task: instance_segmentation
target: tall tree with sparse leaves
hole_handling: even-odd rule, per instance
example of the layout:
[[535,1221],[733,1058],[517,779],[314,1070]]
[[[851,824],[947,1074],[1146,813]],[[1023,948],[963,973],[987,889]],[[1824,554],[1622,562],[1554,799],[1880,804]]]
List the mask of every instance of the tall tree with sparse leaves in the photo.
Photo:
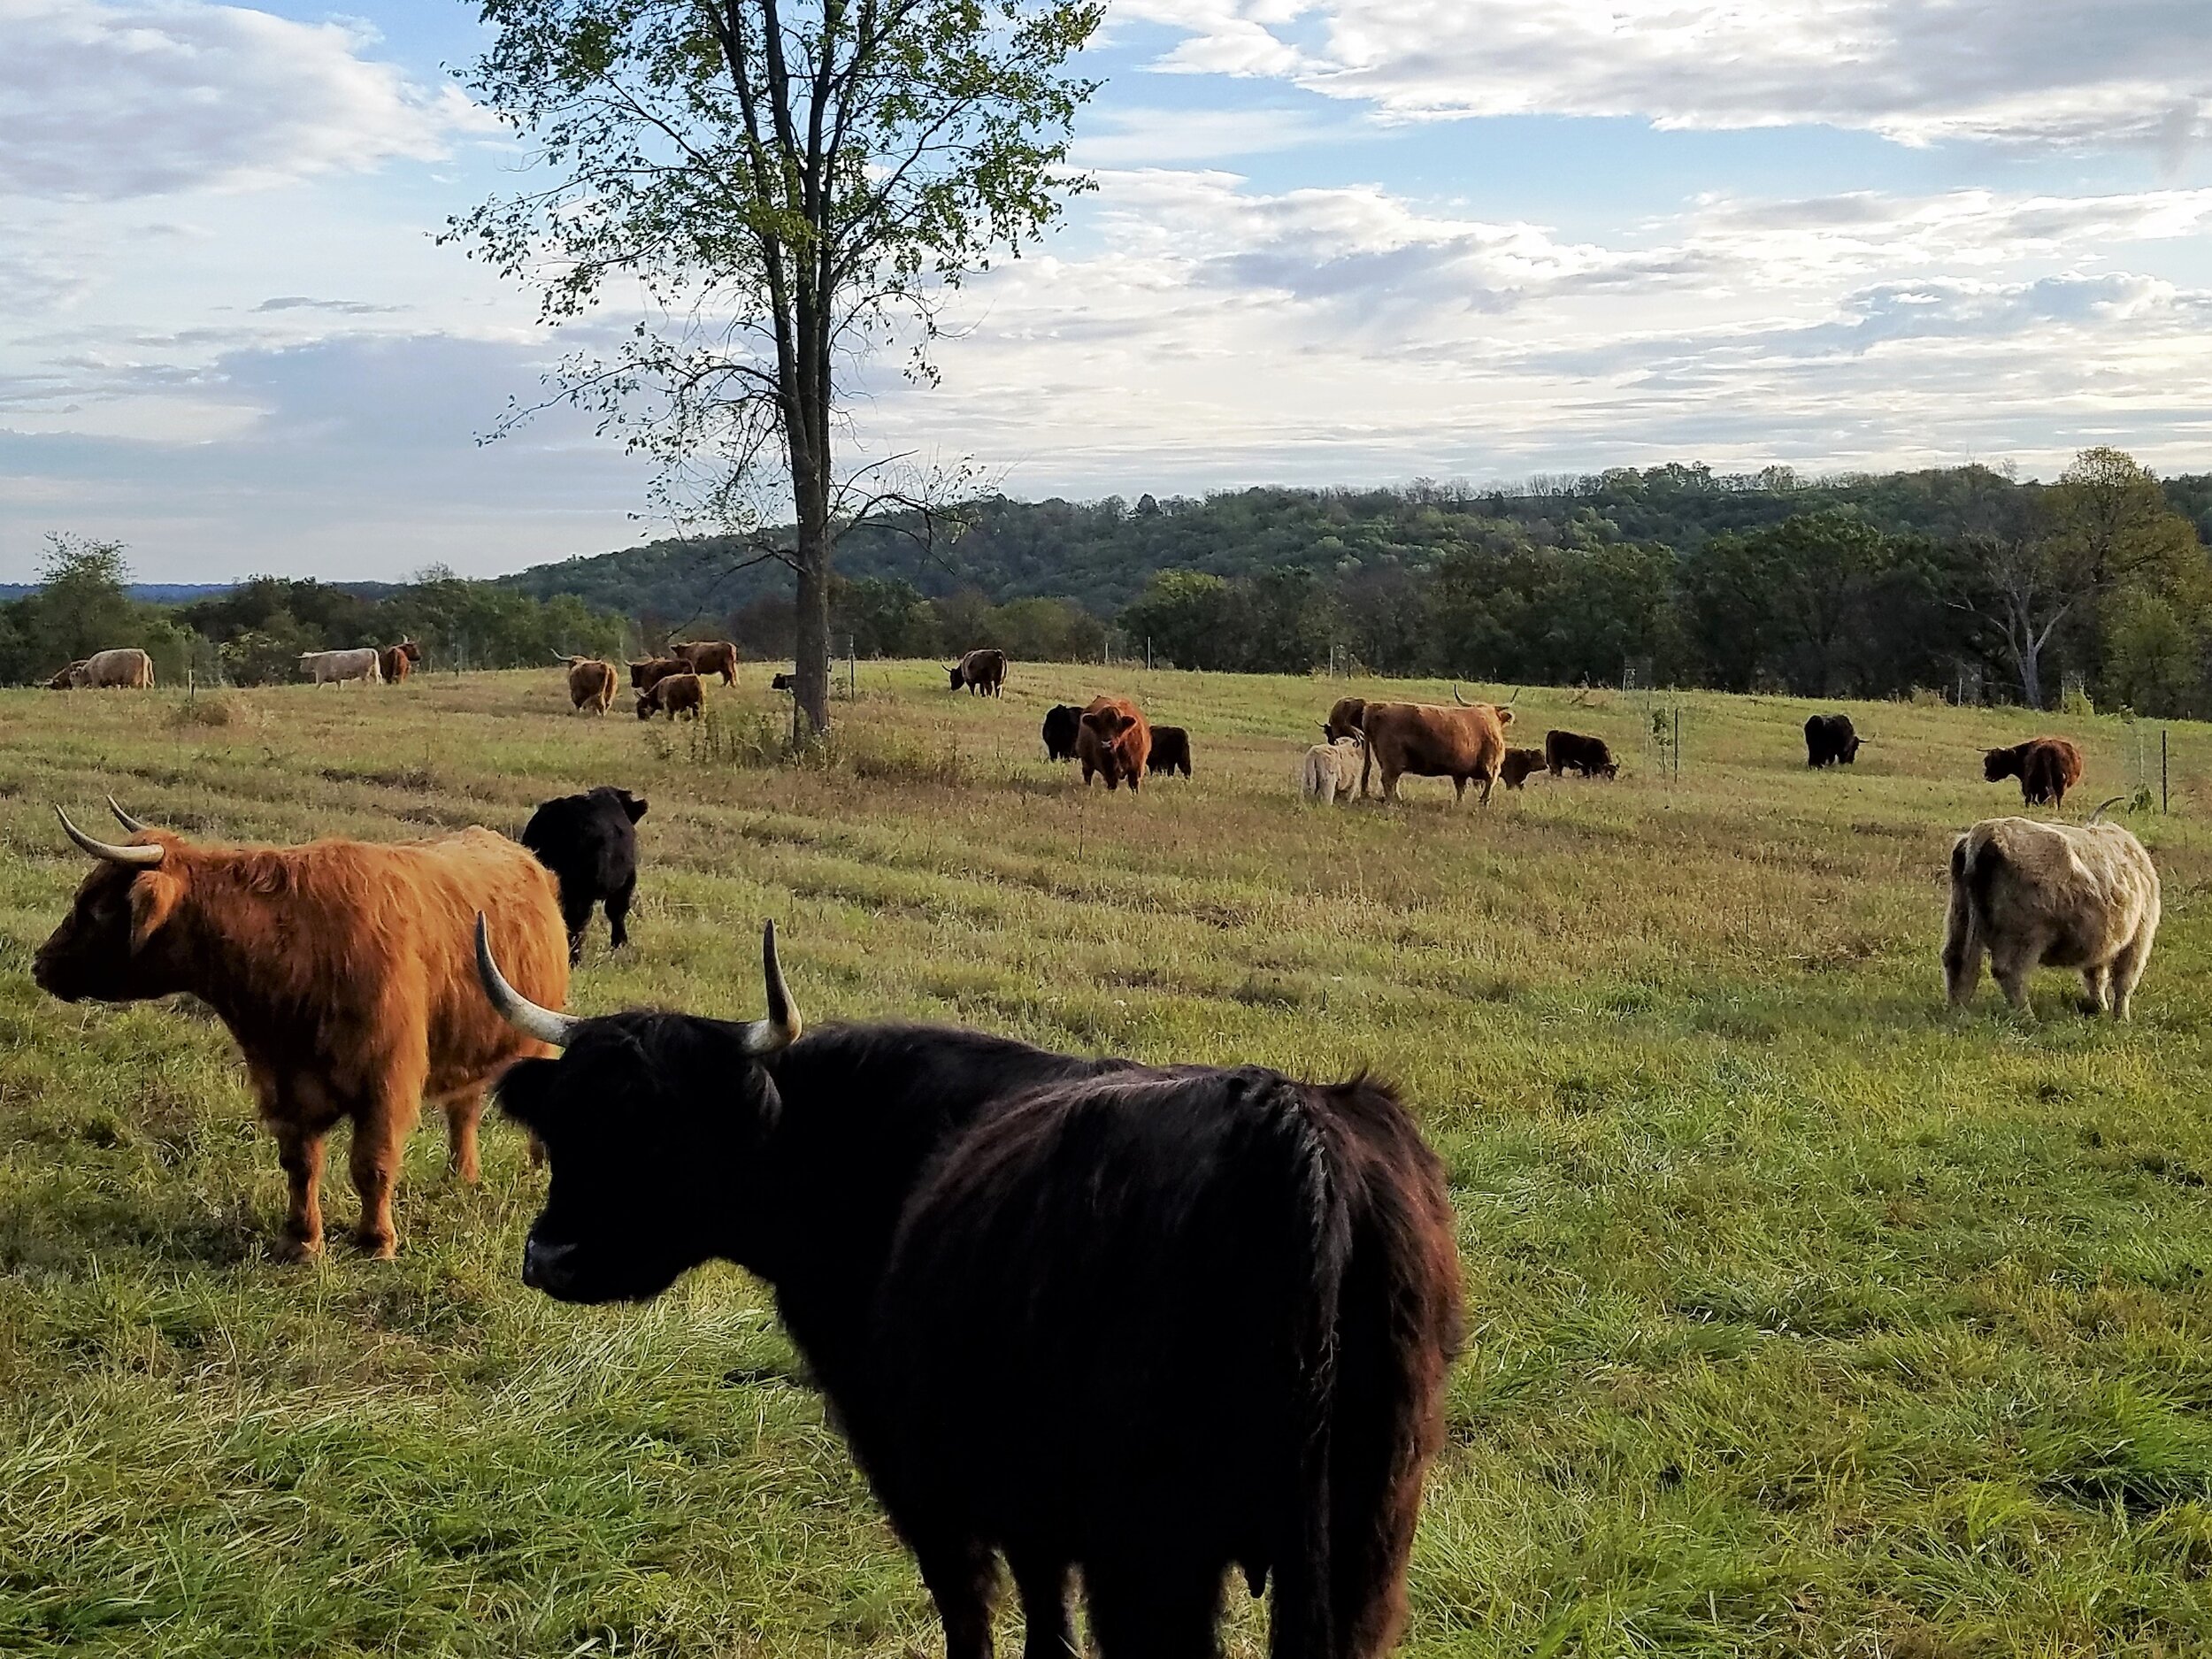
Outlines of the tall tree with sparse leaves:
[[[538,287],[548,322],[580,318],[617,282],[644,296],[650,317],[610,353],[572,357],[553,382],[557,397],[588,408],[655,462],[665,497],[747,531],[750,558],[782,560],[795,572],[798,703],[818,731],[826,728],[831,565],[837,538],[887,505],[916,506],[915,494],[878,471],[839,472],[841,366],[895,339],[910,348],[910,372],[933,378],[928,350],[943,296],[1000,250],[1038,239],[1087,180],[1064,166],[1073,116],[1096,85],[1066,72],[1103,18],[1103,0],[483,0],[495,42],[467,77],[472,90],[534,147],[543,180],[451,221],[449,234],[511,277]],[[771,535],[763,521],[788,511],[791,536]]]

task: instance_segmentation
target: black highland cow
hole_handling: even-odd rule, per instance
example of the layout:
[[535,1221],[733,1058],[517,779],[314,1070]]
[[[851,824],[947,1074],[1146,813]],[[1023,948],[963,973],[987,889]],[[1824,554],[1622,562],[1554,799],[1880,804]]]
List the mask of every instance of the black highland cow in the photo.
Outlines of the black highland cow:
[[634,825],[648,811],[648,802],[626,790],[601,786],[583,794],[555,798],[537,807],[519,840],[557,876],[572,964],[580,959],[585,932],[595,903],[603,903],[610,925],[611,947],[619,949],[627,944],[626,918],[635,887],[637,860]]
[[1847,714],[1836,713],[1809,716],[1803,726],[1809,768],[1854,764],[1861,741]]
[[500,1086],[503,1103],[546,1142],[551,1187],[525,1251],[526,1282],[572,1302],[648,1299],[709,1259],[736,1261],[764,1278],[879,1500],[915,1556],[943,1620],[949,1659],[985,1659],[1002,1555],[1024,1604],[1027,1659],[1062,1659],[1072,1650],[1065,1594],[1079,1568],[1102,1659],[1193,1659],[1214,1654],[1220,1600],[1231,1568],[1273,1588],[1271,1651],[1279,1659],[1370,1659],[1395,1640],[1424,1469],[1440,1442],[1445,1372],[1461,1334],[1458,1271],[1442,1170],[1390,1091],[1363,1079],[1322,1087],[1257,1068],[1162,1067],[1062,1056],[979,1033],[864,1025],[803,1036],[766,933],[769,1017],[747,1025],[650,1011],[575,1019],[530,1005],[501,979],[480,927],[479,966],[488,995],[515,1025],[565,1052],[515,1065]]
[[1040,732],[1048,760],[1071,761],[1076,758],[1077,739],[1079,732],[1081,710],[1070,705],[1055,704],[1045,715]]

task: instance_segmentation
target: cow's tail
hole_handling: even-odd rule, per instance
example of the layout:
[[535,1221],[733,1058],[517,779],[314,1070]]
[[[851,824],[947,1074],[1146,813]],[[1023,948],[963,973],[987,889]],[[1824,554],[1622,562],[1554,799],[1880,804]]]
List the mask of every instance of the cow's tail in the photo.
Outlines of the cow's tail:
[[1947,1000],[1954,1005],[1962,1004],[1971,996],[1979,979],[1983,955],[1983,925],[1990,887],[2003,864],[2003,856],[1994,844],[1985,841],[1978,847],[1973,833],[1957,836],[1950,857],[1950,887],[1945,941],[1941,957],[1945,972]]
[[1274,1582],[1271,1615],[1270,1659],[1333,1659],[1340,1651],[1333,1539],[1336,1504],[1333,1486],[1340,1328],[1345,1278],[1353,1244],[1349,1208],[1330,1147],[1309,1113],[1298,1112],[1291,1119],[1300,1125],[1297,1208],[1298,1260],[1289,1270],[1298,1291],[1295,1344],[1299,1387],[1294,1502],[1272,1551]]

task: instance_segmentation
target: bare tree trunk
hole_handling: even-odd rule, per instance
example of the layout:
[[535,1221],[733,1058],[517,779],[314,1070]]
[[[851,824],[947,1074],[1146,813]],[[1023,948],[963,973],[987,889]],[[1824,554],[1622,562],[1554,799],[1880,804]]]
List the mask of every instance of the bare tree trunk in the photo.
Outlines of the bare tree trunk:
[[826,516],[803,507],[798,529],[798,565],[795,587],[795,693],[798,705],[816,735],[828,731],[829,649],[829,603],[831,579],[831,538]]
[[2032,637],[2017,649],[2016,654],[2024,704],[2032,710],[2039,710],[2043,707],[2039,672],[2039,646]]

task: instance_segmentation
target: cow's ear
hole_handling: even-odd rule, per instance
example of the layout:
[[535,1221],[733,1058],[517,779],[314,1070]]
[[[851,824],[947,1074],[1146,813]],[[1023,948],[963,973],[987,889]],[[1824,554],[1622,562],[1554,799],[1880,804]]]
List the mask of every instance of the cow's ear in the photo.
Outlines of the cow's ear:
[[175,876],[157,868],[142,871],[132,882],[130,902],[132,919],[131,946],[134,951],[143,949],[155,933],[170,920],[183,895],[183,882]]
[[512,1064],[500,1078],[495,1091],[498,1102],[503,1112],[535,1133],[542,1131],[542,1107],[559,1061],[543,1058],[527,1058]]
[[634,795],[626,790],[618,790],[625,811],[634,824],[645,816],[649,809],[649,803],[645,799]]

